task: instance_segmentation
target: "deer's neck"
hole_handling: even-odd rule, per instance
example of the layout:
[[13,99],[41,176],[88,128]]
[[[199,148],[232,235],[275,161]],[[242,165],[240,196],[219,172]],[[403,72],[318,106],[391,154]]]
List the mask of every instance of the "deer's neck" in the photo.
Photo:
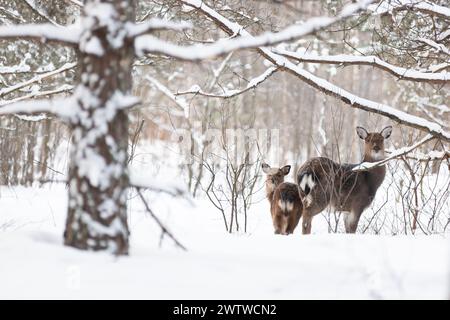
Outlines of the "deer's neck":
[[266,181],[266,196],[269,202],[271,202],[272,201],[274,192],[277,186],[278,185],[276,185],[270,181]]
[[[386,168],[385,165],[383,165],[368,170],[365,172],[367,179],[368,185],[370,189],[370,193],[374,195],[379,187],[382,183],[385,177],[386,172]],[[363,160],[363,162],[376,162],[381,160],[384,159],[384,155],[379,156],[375,156],[375,157],[370,154],[369,155],[365,154]]]

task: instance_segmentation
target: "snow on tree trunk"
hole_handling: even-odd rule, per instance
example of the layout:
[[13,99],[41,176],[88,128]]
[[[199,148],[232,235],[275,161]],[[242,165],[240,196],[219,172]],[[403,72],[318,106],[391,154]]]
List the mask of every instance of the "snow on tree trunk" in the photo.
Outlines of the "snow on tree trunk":
[[131,67],[134,56],[132,43],[126,38],[125,22],[134,20],[134,1],[116,0],[87,0],[84,8],[83,33],[81,37],[79,61],[81,65],[80,83],[75,93],[79,110],[73,129],[72,146],[69,173],[69,206],[64,237],[66,245],[87,250],[107,250],[119,255],[128,253],[128,244],[129,232],[127,222],[126,204],[128,181],[127,164],[128,118],[125,112],[120,109],[121,104],[131,89]]

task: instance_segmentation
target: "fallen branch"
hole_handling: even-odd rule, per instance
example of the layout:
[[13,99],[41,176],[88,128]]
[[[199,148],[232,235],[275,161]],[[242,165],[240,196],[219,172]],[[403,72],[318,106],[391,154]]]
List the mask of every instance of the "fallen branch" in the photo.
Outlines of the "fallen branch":
[[137,189],[137,192],[143,203],[147,211],[156,222],[158,224],[162,231],[162,237],[165,233],[166,234],[173,240],[176,245],[182,249],[182,250],[187,251],[186,247],[181,244],[172,234],[163,224],[150,208],[147,202],[141,192],[140,189]]

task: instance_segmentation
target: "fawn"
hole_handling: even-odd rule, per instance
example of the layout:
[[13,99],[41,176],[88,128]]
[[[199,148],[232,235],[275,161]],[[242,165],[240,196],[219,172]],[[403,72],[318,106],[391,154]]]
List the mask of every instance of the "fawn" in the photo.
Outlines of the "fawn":
[[[317,157],[309,160],[297,170],[297,180],[300,195],[303,201],[303,211],[302,234],[310,234],[312,218],[329,206],[334,207],[337,211],[345,212],[344,219],[346,233],[355,233],[361,214],[372,202],[378,189],[385,177],[386,169],[384,165],[372,168],[366,171],[351,171],[358,164],[339,164],[325,157]],[[363,162],[375,162],[383,159],[385,155],[384,150],[384,140],[390,137],[393,128],[389,125],[380,132],[369,133],[362,127],[356,127],[357,135],[365,141]]]
[[284,182],[284,178],[290,171],[291,166],[287,165],[281,168],[272,168],[267,164],[263,162],[262,167],[263,172],[267,175],[266,184],[266,196],[270,203],[271,213],[275,234],[280,234],[287,235],[292,233],[298,224],[302,213],[302,204],[297,185],[293,183]]

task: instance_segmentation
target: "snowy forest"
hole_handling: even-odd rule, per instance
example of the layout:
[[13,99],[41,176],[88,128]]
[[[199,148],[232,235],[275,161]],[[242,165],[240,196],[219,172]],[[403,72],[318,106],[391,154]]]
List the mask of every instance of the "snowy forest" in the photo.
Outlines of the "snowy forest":
[[0,0],[0,299],[32,298],[124,299],[450,299],[450,0]]

